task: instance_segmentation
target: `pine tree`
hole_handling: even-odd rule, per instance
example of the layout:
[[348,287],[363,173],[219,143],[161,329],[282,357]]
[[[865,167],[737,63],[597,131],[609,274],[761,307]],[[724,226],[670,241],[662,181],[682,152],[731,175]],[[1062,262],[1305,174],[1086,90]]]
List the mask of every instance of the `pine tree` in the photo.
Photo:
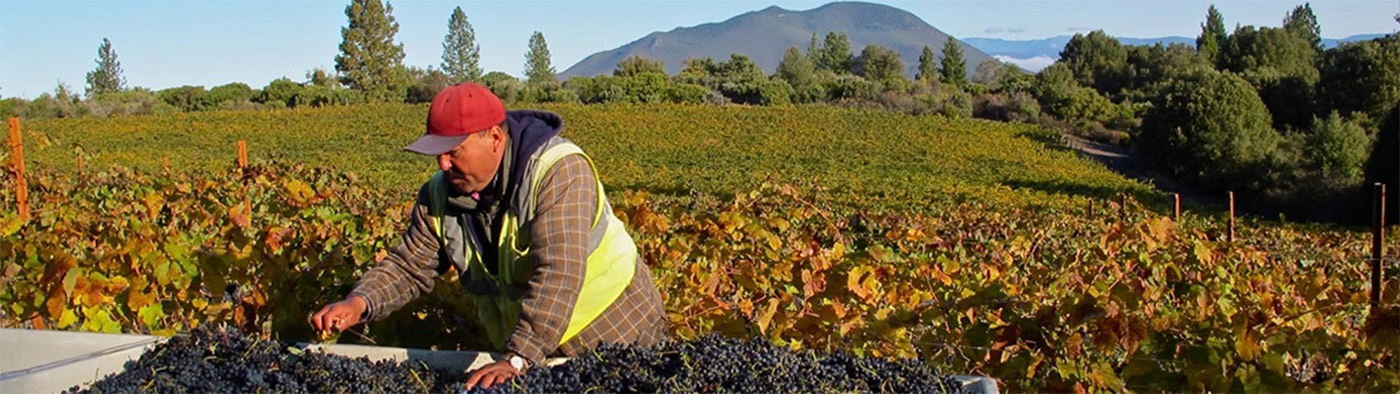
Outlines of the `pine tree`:
[[821,54],[815,63],[817,70],[826,70],[834,72],[838,74],[849,74],[851,71],[852,54],[848,37],[844,34],[840,34],[833,32],[829,32],[826,36],[821,50]]
[[449,27],[443,43],[442,68],[455,82],[476,81],[481,79],[482,71],[479,65],[479,47],[475,42],[474,31],[460,6],[455,8],[449,20]]
[[529,50],[526,55],[526,68],[525,73],[527,77],[527,82],[531,84],[538,84],[542,83],[547,84],[557,83],[557,79],[555,74],[555,70],[551,64],[551,56],[544,37],[541,32],[535,31],[531,37],[529,43]]
[[86,93],[89,98],[97,94],[121,91],[126,87],[120,63],[117,58],[117,54],[112,48],[109,40],[104,38],[98,49],[97,67],[86,75],[87,84]]
[[916,80],[923,81],[931,81],[938,77],[938,74],[936,62],[936,56],[932,49],[929,46],[925,45],[922,50],[919,60],[919,66],[918,73],[916,76]]
[[810,43],[806,53],[806,56],[810,63],[812,63],[814,67],[818,60],[819,55],[821,51],[821,47],[819,46],[818,41],[817,34],[814,32],[811,37]]
[[961,46],[953,38],[949,37],[946,41],[942,50],[943,54],[943,58],[941,59],[939,71],[943,82],[959,86],[966,85],[966,63],[963,57]]
[[787,49],[773,76],[787,82],[793,89],[793,101],[799,103],[815,101],[821,93],[817,82],[814,65],[808,57],[803,55],[796,46]]
[[345,10],[350,25],[341,30],[343,40],[339,47],[341,53],[335,57],[337,71],[343,84],[364,94],[370,101],[401,101],[403,97],[402,61],[405,56],[402,45],[393,42],[399,26],[392,14],[392,5],[381,4],[379,0],[354,0]]
[[1202,33],[1196,40],[1197,48],[1197,52],[1211,65],[1218,68],[1222,62],[1220,55],[1227,38],[1222,15],[1212,4],[1208,11],[1207,21],[1202,26]]
[[1321,53],[1323,49],[1320,34],[1320,28],[1318,24],[1317,19],[1311,8],[1309,3],[1304,3],[1306,4],[1295,7],[1286,17],[1283,25],[1284,29],[1308,41],[1314,48],[1317,52]]

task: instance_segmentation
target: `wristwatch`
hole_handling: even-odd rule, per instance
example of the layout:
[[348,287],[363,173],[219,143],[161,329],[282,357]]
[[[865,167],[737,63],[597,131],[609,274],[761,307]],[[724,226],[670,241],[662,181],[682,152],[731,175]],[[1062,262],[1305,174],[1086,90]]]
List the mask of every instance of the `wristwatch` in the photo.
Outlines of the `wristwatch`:
[[509,364],[518,372],[524,372],[525,369],[528,363],[528,361],[516,354],[511,354],[508,360]]

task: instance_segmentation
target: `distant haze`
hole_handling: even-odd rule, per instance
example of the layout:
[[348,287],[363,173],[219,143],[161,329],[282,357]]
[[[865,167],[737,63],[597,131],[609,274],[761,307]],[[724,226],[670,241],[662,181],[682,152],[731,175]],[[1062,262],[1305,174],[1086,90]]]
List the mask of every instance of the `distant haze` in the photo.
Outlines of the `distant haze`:
[[[858,55],[867,44],[874,44],[899,52],[909,77],[915,74],[923,47],[928,46],[941,58],[941,49],[949,36],[911,13],[887,5],[853,2],[830,3],[808,11],[791,11],[774,6],[758,11],[744,13],[723,22],[678,28],[667,32],[655,32],[623,46],[591,55],[560,73],[561,78],[610,74],[621,60],[634,55],[664,62],[668,73],[674,74],[683,68],[684,59],[712,57],[718,61],[727,60],[733,52],[747,55],[764,71],[770,73],[775,71],[786,49],[796,47],[806,53],[814,33],[820,46],[827,32],[845,33],[850,39],[852,55]],[[970,74],[980,62],[992,59],[990,55],[968,45],[963,45],[963,56]]]

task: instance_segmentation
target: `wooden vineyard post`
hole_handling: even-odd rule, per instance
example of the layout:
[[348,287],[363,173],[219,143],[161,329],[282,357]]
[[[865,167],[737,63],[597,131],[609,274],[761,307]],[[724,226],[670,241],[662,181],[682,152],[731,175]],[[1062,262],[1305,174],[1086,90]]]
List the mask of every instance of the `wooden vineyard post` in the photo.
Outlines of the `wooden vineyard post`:
[[1382,281],[1381,262],[1383,254],[1383,246],[1385,218],[1385,206],[1386,192],[1384,183],[1376,182],[1373,186],[1374,191],[1373,200],[1373,226],[1372,233],[1373,237],[1371,263],[1371,285],[1370,304],[1373,309],[1379,305],[1382,288]]
[[245,168],[247,161],[246,142],[243,140],[237,140],[237,152],[238,168]]
[[1228,192],[1229,206],[1229,217],[1227,225],[1227,229],[1228,233],[1227,238],[1227,242],[1233,243],[1235,232],[1235,201],[1233,191]]
[[24,166],[23,149],[21,137],[21,126],[20,119],[16,117],[12,117],[8,119],[12,169],[14,173],[16,181],[16,198],[21,222],[30,220],[30,211],[27,202],[27,185],[24,175]]
[[1174,193],[1174,221],[1179,222],[1181,217],[1181,204],[1180,197],[1179,193]]

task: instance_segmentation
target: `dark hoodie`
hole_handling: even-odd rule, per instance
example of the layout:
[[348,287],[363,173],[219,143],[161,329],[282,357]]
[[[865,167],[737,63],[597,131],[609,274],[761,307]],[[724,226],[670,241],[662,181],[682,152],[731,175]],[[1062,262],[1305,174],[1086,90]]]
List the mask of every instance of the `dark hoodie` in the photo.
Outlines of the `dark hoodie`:
[[[467,224],[479,241],[476,246],[488,261],[497,255],[496,239],[500,233],[501,219],[506,210],[502,203],[509,205],[508,196],[513,195],[525,176],[524,171],[529,161],[542,146],[562,132],[563,119],[551,112],[531,110],[516,110],[507,112],[506,117],[509,150],[504,154],[495,178],[474,198],[449,188],[449,205],[458,210],[463,223]],[[494,274],[497,264],[487,263],[486,267]],[[502,177],[509,180],[503,186]]]

